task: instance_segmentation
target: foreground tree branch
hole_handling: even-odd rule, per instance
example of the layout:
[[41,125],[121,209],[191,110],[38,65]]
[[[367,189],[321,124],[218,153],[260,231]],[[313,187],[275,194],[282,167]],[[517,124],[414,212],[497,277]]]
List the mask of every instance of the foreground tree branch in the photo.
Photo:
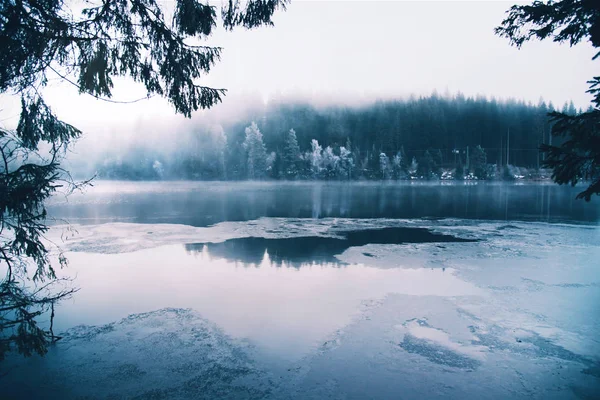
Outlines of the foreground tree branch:
[[[189,117],[193,111],[210,107],[222,101],[226,89],[202,86],[199,81],[221,57],[222,48],[203,44],[217,26],[216,8],[196,0],[176,0],[174,10],[166,9],[155,0],[100,0],[85,2],[88,7],[75,12],[62,0],[7,0],[0,3],[0,94],[13,94],[21,99],[21,113],[16,130],[0,128],[0,273],[6,273],[0,284],[0,360],[14,347],[23,355],[44,354],[49,343],[56,338],[53,332],[54,304],[74,293],[75,289],[60,286],[66,282],[58,279],[50,258],[55,251],[60,267],[66,266],[67,260],[59,248],[44,238],[47,231],[45,201],[60,189],[67,194],[90,182],[74,183],[68,171],[61,169],[61,162],[69,145],[81,135],[81,131],[58,118],[44,101],[42,88],[47,84],[49,73],[76,86],[80,92],[109,102],[123,102],[112,98],[115,77],[128,77],[143,85],[149,97],[156,95],[166,98],[177,112]],[[244,2],[230,0],[221,7],[222,26],[228,30],[239,26],[250,28],[272,24],[271,18],[276,9],[284,9],[288,0],[251,0]],[[41,326],[37,319],[50,312],[49,327]]]
[[[600,195],[600,77],[595,77],[589,82],[590,88],[587,92],[594,96],[592,110],[575,116],[557,112],[553,112],[549,114],[554,123],[552,130],[552,135],[563,142],[559,145],[542,144],[541,150],[547,154],[542,166],[552,168],[552,179],[559,184],[570,184],[574,186],[581,181],[591,182],[588,187],[577,195],[578,199],[591,200],[592,194]],[[514,6],[507,12],[508,16],[495,31],[498,35],[508,38],[512,44],[520,48],[524,42],[534,39],[544,40],[548,38],[560,43],[566,42],[572,46],[586,40],[596,49],[600,48],[600,3],[596,0],[562,0],[557,2],[551,1],[535,1],[530,5]],[[592,59],[600,57],[599,50]]]

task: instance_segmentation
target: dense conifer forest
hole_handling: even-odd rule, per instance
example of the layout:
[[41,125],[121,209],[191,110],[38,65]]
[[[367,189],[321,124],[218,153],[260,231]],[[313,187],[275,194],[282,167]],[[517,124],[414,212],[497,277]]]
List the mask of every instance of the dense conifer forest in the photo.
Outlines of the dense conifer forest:
[[[195,119],[193,125],[173,139],[174,152],[147,145],[138,145],[123,154],[112,152],[101,157],[95,168],[100,178],[133,180],[162,179],[229,180],[258,179],[313,179],[336,180],[374,179],[512,179],[526,176],[535,178],[544,156],[539,150],[541,143],[552,143],[551,124],[547,116],[554,106],[541,100],[536,105],[514,100],[499,101],[482,97],[445,96],[433,95],[426,97],[377,102],[357,107],[343,106],[316,107],[306,102],[275,101],[222,123],[204,123],[202,119]],[[570,101],[560,109],[572,115],[581,113]]]

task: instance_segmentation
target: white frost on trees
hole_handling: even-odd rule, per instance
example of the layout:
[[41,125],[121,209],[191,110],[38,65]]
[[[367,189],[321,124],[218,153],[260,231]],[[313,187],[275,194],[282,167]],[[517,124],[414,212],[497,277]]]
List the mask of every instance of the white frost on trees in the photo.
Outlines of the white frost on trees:
[[322,158],[322,166],[321,171],[323,171],[325,178],[334,178],[340,174],[338,172],[340,157],[334,154],[333,149],[329,146],[323,151]]
[[411,176],[415,176],[417,172],[418,168],[418,164],[415,157],[413,157],[408,171]]
[[381,177],[381,179],[387,179],[389,178],[390,166],[390,162],[388,157],[385,153],[381,152],[379,156],[379,162]]
[[311,171],[314,178],[318,178],[321,174],[322,162],[322,148],[319,144],[317,140],[312,139],[311,144],[311,151],[307,155],[307,157],[310,162]]
[[339,166],[340,172],[339,176],[344,179],[351,179],[353,168],[354,170],[354,159],[350,150],[343,146],[340,146],[340,154],[339,159],[340,157]]
[[299,175],[300,171],[301,154],[295,131],[292,128],[287,134],[283,151],[282,158],[281,172],[280,173],[281,177],[285,179],[294,179]]
[[247,154],[248,178],[251,179],[261,179],[265,177],[267,172],[268,164],[266,149],[263,140],[263,136],[255,122],[252,122],[245,130],[246,135],[243,146]]
[[157,176],[157,177],[162,178],[164,175],[164,169],[163,165],[160,161],[156,160],[155,160],[152,166],[152,167],[155,172]]

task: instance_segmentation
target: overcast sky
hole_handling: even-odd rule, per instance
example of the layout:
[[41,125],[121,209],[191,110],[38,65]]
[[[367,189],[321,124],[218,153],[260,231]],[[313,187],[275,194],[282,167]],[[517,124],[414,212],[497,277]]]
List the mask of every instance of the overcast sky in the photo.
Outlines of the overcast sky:
[[259,90],[265,93],[304,91],[309,90],[319,93],[365,94],[375,96],[391,96],[449,91],[453,93],[459,91],[469,95],[484,94],[490,96],[523,98],[537,102],[540,96],[556,102],[572,99],[580,106],[589,104],[589,96],[585,95],[586,81],[597,73],[591,60],[594,50],[587,44],[571,48],[550,42],[531,42],[519,50],[510,46],[507,40],[496,36],[492,30],[502,21],[505,11],[515,2],[409,2],[395,1],[379,2],[337,1],[333,2],[293,1],[287,12],[276,14],[275,27],[248,32],[238,31],[230,35],[214,37],[225,46],[223,61],[210,77],[210,82],[230,88],[232,92]]
[[[222,60],[202,83],[228,89],[230,102],[239,96],[256,92],[258,98],[271,99],[279,95],[303,94],[315,97],[347,101],[431,94],[435,89],[439,94],[461,92],[467,95],[485,95],[489,97],[523,99],[537,103],[540,96],[560,107],[567,100],[573,100],[578,108],[589,106],[586,81],[597,73],[598,62],[592,62],[593,48],[587,43],[572,48],[551,42],[527,42],[521,50],[511,47],[506,39],[495,36],[493,30],[502,20],[505,12],[514,2],[477,2],[331,1],[303,1],[293,0],[286,12],[280,12],[274,17],[275,26],[248,31],[241,29],[231,33],[219,29],[210,40],[210,44],[224,47]],[[73,88],[55,83],[46,91],[47,98],[59,116],[87,130],[108,129],[113,123],[131,125],[142,119],[169,118],[174,111],[164,100],[154,99],[130,105],[114,105],[103,103],[88,96],[79,96]],[[129,84],[118,81],[114,99],[129,100],[143,95]],[[5,106],[5,114],[18,114],[18,109]]]

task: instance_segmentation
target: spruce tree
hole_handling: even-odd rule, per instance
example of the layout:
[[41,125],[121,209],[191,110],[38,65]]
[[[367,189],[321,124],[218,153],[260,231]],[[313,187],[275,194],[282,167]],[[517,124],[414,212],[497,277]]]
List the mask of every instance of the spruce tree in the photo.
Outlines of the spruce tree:
[[[590,86],[588,92],[593,95],[593,110],[577,115],[569,111],[569,107],[561,113],[554,111],[549,112],[552,124],[552,135],[564,140],[560,145],[552,145],[552,142],[542,144],[541,149],[546,155],[543,166],[553,169],[552,178],[557,184],[570,184],[574,186],[581,181],[589,181],[588,187],[576,196],[589,202],[593,194],[600,195],[600,76],[595,76],[588,82]],[[520,48],[524,42],[534,39],[544,40],[549,38],[558,43],[565,42],[572,46],[582,41],[588,41],[596,49],[600,49],[600,11],[597,0],[562,0],[560,1],[536,1],[530,5],[514,5],[508,10],[508,15],[496,29],[496,33],[509,39],[510,43]],[[600,56],[599,50],[593,58],[595,59]]]
[[267,169],[269,164],[267,159],[268,157],[263,140],[263,136],[255,122],[252,122],[245,130],[245,140],[242,147],[246,150],[247,160],[247,173],[249,179],[262,179],[266,177]]
[[478,145],[472,151],[470,155],[470,166],[473,171],[475,177],[479,179],[487,179],[487,157],[485,151],[482,147]]
[[429,150],[426,150],[421,158],[419,159],[418,164],[417,174],[425,179],[431,179],[434,172],[434,160]]
[[284,179],[294,179],[298,177],[300,166],[300,159],[301,155],[295,131],[292,128],[287,134],[284,145],[283,152],[281,158],[280,176]]

